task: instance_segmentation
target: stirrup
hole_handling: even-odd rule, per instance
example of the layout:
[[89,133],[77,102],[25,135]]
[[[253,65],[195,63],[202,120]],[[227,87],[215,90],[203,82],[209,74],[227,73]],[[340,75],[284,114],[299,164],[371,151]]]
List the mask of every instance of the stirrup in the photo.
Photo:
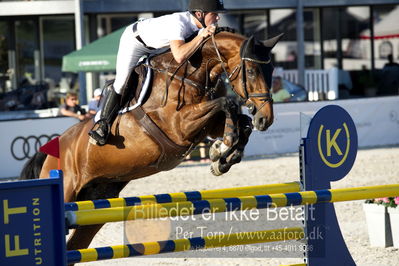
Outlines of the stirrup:
[[106,144],[108,137],[110,129],[109,125],[104,119],[100,119],[100,120],[96,122],[90,132],[88,133],[89,137],[89,142],[92,144],[100,146],[104,146]]

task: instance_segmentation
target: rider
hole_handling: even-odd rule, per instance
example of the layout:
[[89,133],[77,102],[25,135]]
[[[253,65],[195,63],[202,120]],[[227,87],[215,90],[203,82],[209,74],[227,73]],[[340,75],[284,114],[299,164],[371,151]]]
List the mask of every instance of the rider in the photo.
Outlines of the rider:
[[[206,38],[214,33],[216,29],[215,23],[220,19],[218,13],[225,11],[222,0],[190,0],[188,11],[175,13],[155,18],[140,20],[128,26],[125,30],[121,37],[117,58],[116,71],[116,77],[113,86],[110,87],[104,106],[101,112],[99,121],[96,122],[93,128],[89,133],[90,141],[102,146],[106,143],[113,120],[115,119],[121,106],[121,94],[127,82],[130,72],[137,64],[139,59],[144,55],[164,53],[169,47],[175,60],[179,64],[187,60],[190,55],[201,43]],[[198,30],[197,37],[186,43],[185,39],[189,37]]]

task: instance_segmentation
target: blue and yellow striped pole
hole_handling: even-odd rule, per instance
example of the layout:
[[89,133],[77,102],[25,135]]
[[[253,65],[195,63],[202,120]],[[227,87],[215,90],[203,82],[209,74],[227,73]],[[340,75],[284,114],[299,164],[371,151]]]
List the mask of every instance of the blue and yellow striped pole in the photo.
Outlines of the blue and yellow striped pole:
[[251,209],[255,208],[260,209],[272,207],[279,207],[295,205],[302,205],[320,203],[357,200],[380,197],[399,196],[399,184],[388,185],[361,187],[338,189],[333,189],[287,193],[253,196],[248,196],[232,198],[205,200],[190,202],[186,201],[182,202],[144,205],[125,207],[77,211],[70,211],[66,212],[66,216],[69,227],[82,225],[103,224],[108,222],[112,222],[130,220],[194,215],[196,214],[235,211]]
[[279,193],[297,192],[300,191],[300,182],[290,182],[288,183],[272,184],[264,185],[240,187],[210,190],[194,191],[151,195],[134,197],[118,198],[96,200],[65,203],[65,211],[73,211],[119,207],[132,206],[150,203],[163,203],[187,201],[193,201],[232,197],[261,195]]
[[304,238],[304,232],[303,228],[297,227],[287,228],[271,230],[248,232],[242,232],[222,235],[214,235],[206,237],[197,237],[193,238],[140,243],[124,245],[96,248],[67,251],[67,260],[68,264],[75,263],[121,258],[145,255],[150,255],[163,253],[176,252],[191,250],[212,248],[229,246],[282,241],[289,240],[299,240]]

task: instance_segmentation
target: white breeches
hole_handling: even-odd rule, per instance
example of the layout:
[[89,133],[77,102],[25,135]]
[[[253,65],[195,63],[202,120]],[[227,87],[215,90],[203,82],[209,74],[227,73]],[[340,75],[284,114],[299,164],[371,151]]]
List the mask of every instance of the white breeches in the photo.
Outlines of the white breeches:
[[136,66],[139,61],[141,57],[151,54],[158,54],[164,52],[169,48],[164,48],[155,50],[151,50],[147,48],[140,42],[136,38],[136,34],[133,33],[132,24],[127,27],[123,33],[120,40],[116,64],[116,75],[115,80],[113,85],[116,93],[121,94],[123,88],[126,82],[130,72],[132,68]]

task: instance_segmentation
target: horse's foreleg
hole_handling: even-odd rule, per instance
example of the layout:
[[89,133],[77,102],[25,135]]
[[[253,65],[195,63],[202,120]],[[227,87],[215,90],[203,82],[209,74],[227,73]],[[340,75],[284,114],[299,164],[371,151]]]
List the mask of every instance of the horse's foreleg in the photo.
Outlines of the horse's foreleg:
[[[234,151],[233,147],[237,144],[239,140],[239,136],[238,129],[239,128],[238,121],[238,106],[232,101],[228,99],[228,106],[226,114],[226,119],[224,128],[223,141],[218,140],[214,142],[209,151],[210,159],[214,162],[219,160],[226,161],[227,157]],[[212,172],[215,174],[217,172]],[[217,174],[219,175],[223,173]]]
[[239,115],[239,140],[237,144],[234,148],[232,153],[227,157],[226,163],[231,165],[227,170],[228,172],[228,170],[231,166],[232,165],[240,162],[244,154],[244,151],[245,147],[249,140],[250,134],[251,136],[253,126],[251,118],[245,115]]
[[232,148],[238,141],[238,107],[231,99],[227,98],[227,103],[224,111],[226,116],[224,131],[223,139],[223,143],[221,146],[222,154],[223,154]]
[[210,119],[214,118],[218,113],[223,112],[225,115],[225,120],[223,140],[223,153],[234,146],[238,141],[238,132],[237,105],[231,100],[226,97],[222,97],[211,101],[198,104],[185,106],[181,111],[182,117],[180,128],[181,128],[181,132],[185,132],[183,138],[187,140],[191,139],[195,136],[208,124]]
[[247,143],[252,132],[252,125],[251,118],[245,115],[239,115],[239,138],[238,142],[235,146],[222,156],[215,160],[215,153],[217,153],[218,145],[216,142],[212,146],[213,150],[210,148],[210,156],[213,162],[211,166],[211,172],[215,175],[220,175],[227,172],[231,167],[231,166],[240,162],[244,154],[244,150]]
[[[230,149],[237,143],[238,139],[238,120],[237,116],[238,110],[238,106],[230,99],[226,97],[222,97],[211,101],[193,105],[186,106],[184,111],[183,118],[184,123],[182,132],[191,132],[191,136],[192,135],[196,135],[202,128],[204,128],[211,118],[214,118],[217,113],[222,112],[225,114],[225,119],[223,139],[223,144],[221,147],[222,153],[224,153],[229,149]],[[193,128],[197,131],[193,134]]]

